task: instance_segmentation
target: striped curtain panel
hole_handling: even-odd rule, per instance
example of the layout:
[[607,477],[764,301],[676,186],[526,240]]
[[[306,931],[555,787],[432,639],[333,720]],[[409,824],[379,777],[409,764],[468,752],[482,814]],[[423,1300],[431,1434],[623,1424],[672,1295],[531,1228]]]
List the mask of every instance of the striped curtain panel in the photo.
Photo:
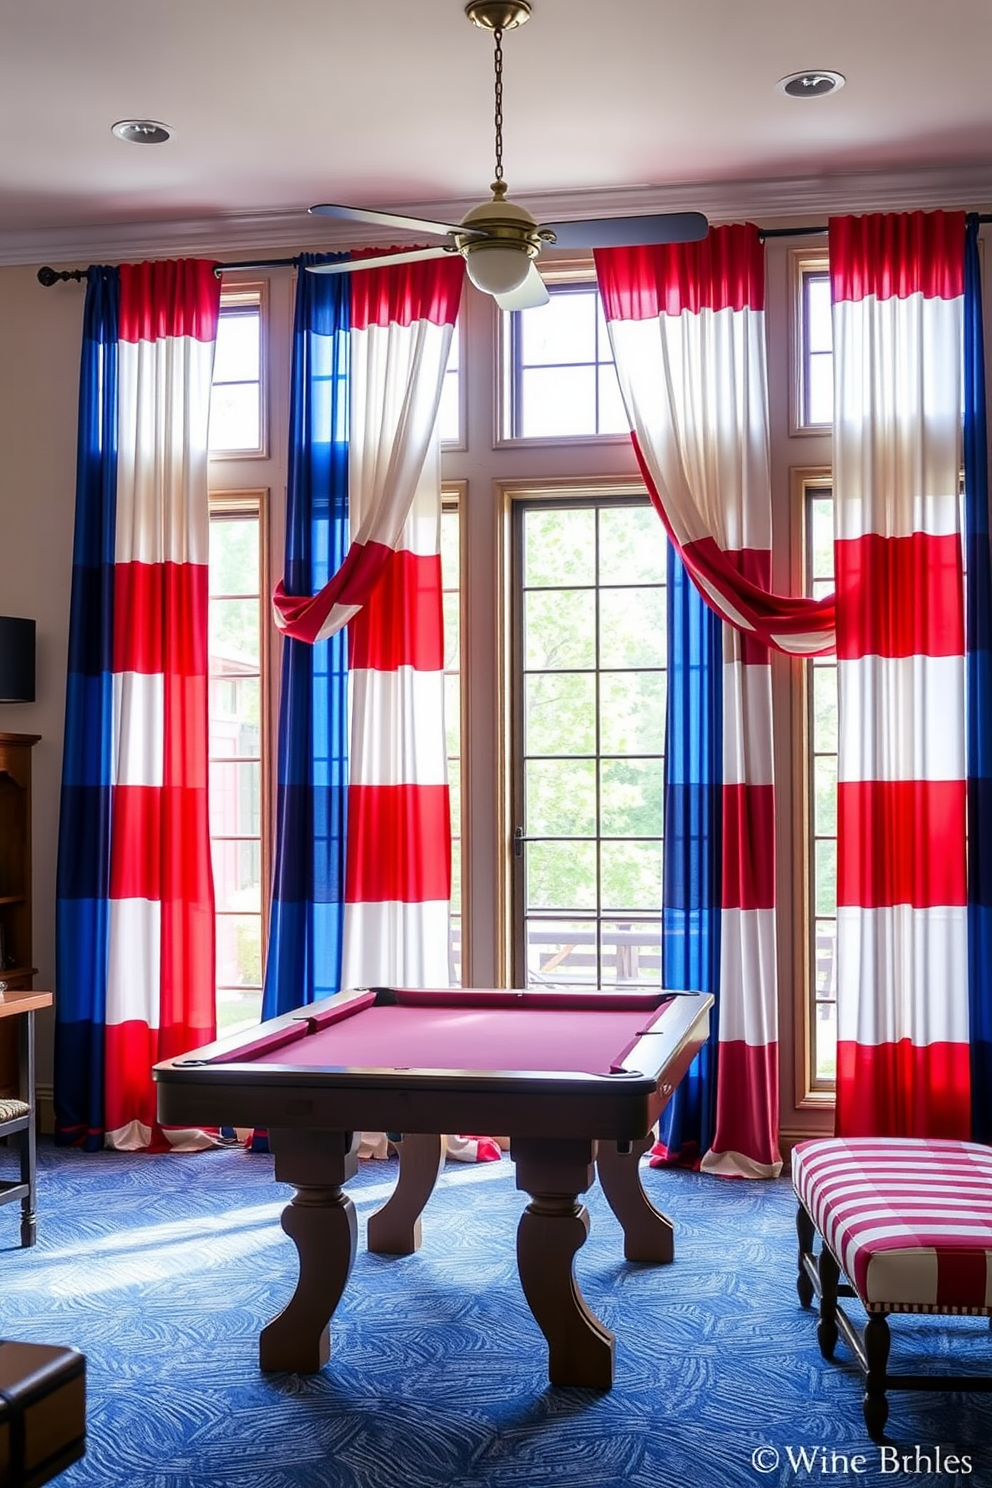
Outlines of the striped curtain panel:
[[207,800],[208,417],[220,288],[212,263],[177,261],[90,269],[84,318],[74,551],[58,868],[55,1096],[58,1141],[96,1147],[202,1146],[211,1140],[203,1133],[163,1132],[156,1125],[151,1066],[214,1037],[214,909]]
[[987,415],[981,276],[978,242],[979,217],[970,213],[966,226],[964,298],[964,468],[965,472],[967,700],[968,846],[968,941],[973,1140],[992,1144],[992,726],[992,557],[990,553]]
[[347,822],[341,978],[343,985],[449,986],[450,982],[448,916],[451,884],[450,811],[444,732],[439,468],[436,423],[444,374],[463,283],[464,265],[460,259],[357,271],[348,276],[347,382],[348,392],[347,487],[350,546],[339,567],[314,596],[293,596],[283,582],[273,596],[277,623],[287,636],[313,644],[348,626],[350,696]]
[[[704,602],[672,544],[667,545],[668,686],[666,714],[662,951],[662,983],[666,988],[719,994],[722,855],[723,624],[714,610]],[[715,1027],[667,1106],[658,1140],[649,1159],[650,1165],[696,1165],[712,1144],[715,1128],[719,1041]]]
[[834,500],[839,730],[838,769],[838,1045],[836,1129],[839,1135],[969,1136],[968,896],[966,889],[965,641],[959,477],[961,458],[965,222],[961,213],[911,213],[836,219],[829,224],[834,338]]
[[[832,641],[832,602],[797,601],[770,594],[771,523],[764,317],[764,253],[755,227],[740,225],[716,229],[700,244],[597,251],[597,273],[620,385],[648,492],[697,588],[724,619],[720,676],[700,685],[719,688],[723,703],[709,711],[711,734],[697,738],[698,757],[687,767],[676,752],[667,764],[667,798],[680,783],[719,793],[719,897],[709,911],[720,916],[717,1015],[719,1075],[713,1100],[714,1130],[701,1167],[731,1176],[765,1177],[778,1175],[778,1069],[771,693],[768,642],[803,653],[827,649]],[[666,937],[692,934],[692,916],[711,892],[717,869],[699,855],[696,882],[683,891],[683,904],[666,905]],[[675,711],[693,703],[673,688],[668,724],[670,741],[687,727]],[[679,871],[668,855],[686,852],[681,831],[665,839],[667,887]],[[667,968],[676,952],[662,950]]]
[[[341,989],[348,772],[347,639],[342,630],[312,644],[286,637],[282,657],[275,857],[262,1016],[270,1018]],[[321,590],[340,566],[348,547],[348,349],[350,286],[346,277],[305,272],[306,265],[327,260],[305,254],[297,282],[292,358],[284,591],[289,595],[309,597]]]

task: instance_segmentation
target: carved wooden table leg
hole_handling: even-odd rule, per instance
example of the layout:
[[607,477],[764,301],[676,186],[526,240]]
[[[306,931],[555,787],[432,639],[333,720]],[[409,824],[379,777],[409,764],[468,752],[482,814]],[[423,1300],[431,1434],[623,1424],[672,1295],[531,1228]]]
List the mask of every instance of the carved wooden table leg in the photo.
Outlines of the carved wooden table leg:
[[295,1243],[299,1258],[299,1273],[296,1288],[287,1306],[263,1329],[260,1338],[260,1367],[266,1371],[284,1370],[305,1373],[318,1372],[330,1357],[330,1319],[341,1297],[354,1260],[357,1237],[357,1218],[353,1202],[340,1186],[357,1172],[357,1157],[351,1150],[351,1134],[337,1131],[269,1129],[269,1143],[275,1157],[275,1178],[296,1188],[296,1195],[282,1214],[282,1227]]
[[375,1253],[398,1255],[412,1254],[420,1248],[422,1236],[421,1214],[434,1189],[444,1161],[444,1144],[440,1134],[406,1134],[398,1144],[399,1170],[396,1187],[386,1203],[370,1217],[368,1224],[368,1250]]
[[630,1144],[630,1151],[620,1152],[616,1142],[601,1142],[598,1146],[597,1165],[600,1182],[611,1209],[624,1228],[624,1257],[630,1261],[668,1263],[674,1259],[674,1229],[670,1219],[654,1207],[644,1189],[640,1178],[639,1159],[654,1144],[653,1132]]
[[613,1384],[615,1342],[613,1333],[591,1312],[582,1295],[574,1275],[574,1256],[589,1234],[589,1216],[577,1197],[589,1189],[594,1179],[594,1144],[588,1140],[512,1139],[511,1156],[516,1165],[516,1185],[532,1197],[520,1221],[517,1239],[518,1270],[523,1290],[534,1317],[547,1340],[549,1351],[549,1379],[553,1385],[608,1390]]

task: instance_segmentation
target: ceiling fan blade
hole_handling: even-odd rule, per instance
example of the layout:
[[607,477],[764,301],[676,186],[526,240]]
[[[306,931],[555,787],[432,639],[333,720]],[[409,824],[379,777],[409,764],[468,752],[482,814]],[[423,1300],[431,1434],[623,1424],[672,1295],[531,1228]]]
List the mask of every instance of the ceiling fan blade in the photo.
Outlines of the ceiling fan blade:
[[708,231],[708,220],[699,212],[597,219],[541,224],[542,230],[546,228],[555,232],[555,247],[586,249],[693,242],[703,239]]
[[378,255],[371,255],[321,264],[307,265],[307,271],[316,274],[333,274],[348,273],[360,270],[440,258],[457,250],[441,245],[431,247],[419,248],[393,253]]
[[436,222],[420,218],[394,214],[388,212],[329,203],[312,205],[309,209],[310,214],[325,216],[344,221],[349,221],[421,233],[426,232],[444,235],[455,233],[472,232],[471,228],[464,229],[457,225]]
[[515,290],[493,296],[497,305],[502,311],[519,311],[538,307],[548,303],[550,299],[550,294],[535,264],[531,263],[527,276],[521,285]]

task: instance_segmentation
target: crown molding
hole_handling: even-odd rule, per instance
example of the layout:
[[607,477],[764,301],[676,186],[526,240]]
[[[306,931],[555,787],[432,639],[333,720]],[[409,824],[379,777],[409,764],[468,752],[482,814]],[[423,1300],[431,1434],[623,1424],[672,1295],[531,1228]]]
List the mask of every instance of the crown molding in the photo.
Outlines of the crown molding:
[[[983,166],[810,175],[782,178],[525,194],[527,205],[539,221],[688,210],[703,211],[714,223],[744,218],[791,221],[835,212],[954,208],[978,210],[992,202],[992,166]],[[395,241],[395,233],[370,227],[353,228],[297,210],[280,209],[171,220],[128,221],[51,229],[0,231],[0,266],[116,261],[178,255],[245,257],[252,254],[286,256],[296,252],[368,244],[372,247]],[[443,202],[391,203],[388,210],[457,223],[479,198]]]

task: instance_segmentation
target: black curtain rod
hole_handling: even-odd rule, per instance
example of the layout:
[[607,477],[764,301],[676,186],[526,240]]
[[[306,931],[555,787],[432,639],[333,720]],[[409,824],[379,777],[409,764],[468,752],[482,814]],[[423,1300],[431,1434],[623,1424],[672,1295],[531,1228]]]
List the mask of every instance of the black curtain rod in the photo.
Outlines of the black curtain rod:
[[[219,274],[239,270],[259,270],[284,267],[299,267],[302,256],[286,258],[230,262],[217,265],[215,272]],[[791,227],[759,229],[759,236],[762,241],[774,238],[801,237],[827,234],[829,228],[826,224],[805,227]],[[43,266],[38,270],[37,279],[45,287],[50,287],[58,282],[72,280],[81,281],[86,278],[87,269],[76,269],[57,271],[48,266]],[[992,214],[979,214],[978,219],[981,224],[992,223]]]
[[[763,229],[759,229],[759,236],[762,241],[773,238],[801,237],[826,234],[829,230],[828,225],[822,224],[806,227],[790,227]],[[992,214],[978,214],[978,223],[985,224],[992,223]]]
[[[301,256],[287,258],[277,258],[265,260],[231,262],[217,265],[215,271],[218,275],[232,270],[256,270],[283,267],[298,267],[301,261]],[[72,280],[81,281],[86,278],[88,270],[84,268],[57,271],[46,265],[38,269],[37,280],[45,287],[50,287],[58,282]]]

